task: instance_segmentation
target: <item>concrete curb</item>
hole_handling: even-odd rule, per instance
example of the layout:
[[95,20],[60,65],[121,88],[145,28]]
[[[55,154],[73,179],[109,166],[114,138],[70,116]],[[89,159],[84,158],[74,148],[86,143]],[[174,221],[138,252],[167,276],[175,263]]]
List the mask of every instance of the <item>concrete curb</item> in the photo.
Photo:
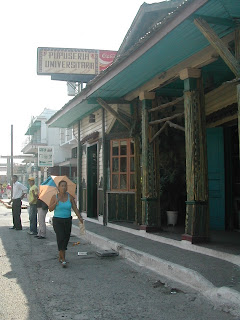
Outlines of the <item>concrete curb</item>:
[[215,308],[222,310],[236,316],[240,316],[240,293],[230,288],[224,287],[218,288],[196,271],[184,267],[167,261],[129,247],[111,240],[102,236],[97,235],[87,230],[84,236],[79,235],[79,228],[73,225],[73,232],[75,235],[88,241],[92,244],[103,249],[109,250],[110,249],[117,251],[121,257],[125,258],[132,262],[149,269],[169,279],[190,287],[199,292],[212,302]]
[[[183,249],[206,255],[220,259],[234,264],[240,267],[240,255],[238,256],[231,254],[203,247],[202,247],[192,244],[188,241],[183,241],[185,240],[180,241],[168,238],[163,237],[159,235],[155,235],[150,233],[146,233],[145,231],[132,229],[122,226],[117,225],[110,223],[108,223],[108,227],[112,229],[115,229],[121,231],[130,233],[137,236],[143,237],[147,239],[162,243]],[[84,217],[84,220],[94,223],[102,225],[100,222],[90,218]]]

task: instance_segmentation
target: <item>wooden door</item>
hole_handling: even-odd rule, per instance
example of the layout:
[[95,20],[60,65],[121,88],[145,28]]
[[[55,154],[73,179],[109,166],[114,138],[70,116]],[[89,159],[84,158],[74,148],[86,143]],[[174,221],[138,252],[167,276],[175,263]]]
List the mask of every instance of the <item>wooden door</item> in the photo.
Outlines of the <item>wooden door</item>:
[[210,229],[215,230],[225,230],[225,182],[224,159],[224,141],[223,128],[218,127],[216,128],[211,128],[207,129],[207,144],[208,166],[208,171],[209,193],[209,201],[210,223]]
[[96,218],[97,216],[97,144],[87,148],[87,216],[90,217]]

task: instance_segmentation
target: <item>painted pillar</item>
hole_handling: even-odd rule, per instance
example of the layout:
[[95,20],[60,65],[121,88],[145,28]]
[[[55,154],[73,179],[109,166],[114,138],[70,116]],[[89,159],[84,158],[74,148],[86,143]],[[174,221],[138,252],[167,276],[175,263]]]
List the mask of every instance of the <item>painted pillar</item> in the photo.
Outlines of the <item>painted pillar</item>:
[[82,195],[82,149],[80,131],[80,119],[78,122],[78,139],[77,156],[77,203],[80,213],[82,210],[82,203],[81,199]]
[[183,240],[187,240],[193,243],[201,242],[205,242],[209,240],[209,218],[208,195],[208,182],[207,159],[206,132],[205,110],[204,95],[201,76],[201,70],[195,69],[184,69],[180,74],[180,79],[184,81],[184,102],[185,124],[186,165],[186,179],[187,193],[186,210],[185,233],[182,237]]
[[139,102],[135,102],[129,106],[131,106],[131,116],[133,117],[134,121],[132,132],[133,132],[134,144],[134,163],[135,189],[136,187],[135,196],[135,223],[137,224],[141,224],[142,216],[142,212],[141,208],[142,203],[141,198],[141,167],[140,158],[141,130],[141,122],[139,108]]
[[[240,63],[240,26],[238,26],[238,27],[235,31],[235,56],[239,63]],[[240,84],[238,84],[237,87],[237,92],[238,110],[238,126],[239,144],[239,160],[240,158]]]
[[154,162],[153,145],[149,143],[151,131],[149,127],[150,114],[149,114],[148,110],[152,108],[152,101],[155,97],[155,93],[149,92],[142,92],[139,96],[139,100],[142,101],[142,178],[142,225],[140,228],[150,232],[158,229],[157,220],[157,210],[156,212],[157,198],[155,192],[155,181]]
[[239,145],[239,160],[240,158],[240,84],[238,84],[237,87],[237,94],[238,110],[238,129]]
[[106,151],[106,146],[105,127],[105,110],[106,109],[102,108],[102,159],[103,177],[103,187],[102,185],[103,191],[103,225],[107,225],[107,219],[108,221],[107,214],[107,202],[106,198],[107,182],[107,178]]
[[136,190],[135,195],[135,223],[141,223],[141,218],[142,214],[141,209],[141,173],[140,154],[140,134],[135,136],[134,137],[134,157],[135,177]]

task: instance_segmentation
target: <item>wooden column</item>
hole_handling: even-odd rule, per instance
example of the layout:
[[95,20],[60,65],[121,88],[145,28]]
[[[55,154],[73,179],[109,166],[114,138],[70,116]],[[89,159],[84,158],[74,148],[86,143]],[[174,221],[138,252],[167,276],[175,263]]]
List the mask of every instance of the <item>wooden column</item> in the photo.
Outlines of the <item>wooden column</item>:
[[149,232],[153,231],[158,230],[157,221],[157,214],[156,210],[157,202],[157,198],[154,191],[155,187],[154,162],[153,146],[149,143],[150,139],[150,135],[149,120],[150,115],[148,111],[152,108],[152,101],[155,97],[155,93],[147,92],[142,92],[139,96],[140,101],[142,101],[142,200],[142,224],[140,228]]
[[140,139],[139,135],[135,135],[134,138],[134,153],[135,151],[134,157],[135,177],[136,186],[135,201],[135,220],[136,224],[141,224],[142,220],[141,207],[141,173],[140,154]]
[[107,220],[106,201],[106,196],[107,177],[106,158],[106,148],[105,129],[105,110],[106,109],[102,108],[102,157],[103,175],[103,225],[107,225]]
[[135,102],[134,101],[134,105],[131,105],[132,110],[132,114],[134,121],[132,132],[133,132],[134,144],[134,166],[135,172],[134,170],[135,182],[136,189],[135,194],[135,223],[139,225],[140,224],[141,224],[142,217],[141,206],[141,169],[140,156],[141,147],[140,149],[141,141],[141,121],[139,109],[139,104]]
[[240,84],[238,84],[237,87],[237,93],[238,109],[238,129],[239,145],[239,160],[240,158]]
[[[238,27],[235,31],[235,56],[238,62],[240,63],[240,27]],[[237,92],[238,110],[238,126],[239,144],[239,160],[240,158],[240,84],[238,84],[237,87]]]
[[78,122],[78,139],[77,156],[77,196],[78,206],[80,213],[82,210],[82,201],[81,196],[82,198],[82,146],[80,140],[81,142],[80,131],[80,119]]
[[186,179],[187,193],[186,210],[185,233],[182,237],[183,240],[191,241],[191,243],[204,242],[209,241],[209,220],[208,197],[208,182],[207,159],[206,132],[205,114],[204,95],[200,70],[192,69],[185,69],[180,73],[180,77],[184,82],[184,99],[185,121],[185,132],[186,154]]

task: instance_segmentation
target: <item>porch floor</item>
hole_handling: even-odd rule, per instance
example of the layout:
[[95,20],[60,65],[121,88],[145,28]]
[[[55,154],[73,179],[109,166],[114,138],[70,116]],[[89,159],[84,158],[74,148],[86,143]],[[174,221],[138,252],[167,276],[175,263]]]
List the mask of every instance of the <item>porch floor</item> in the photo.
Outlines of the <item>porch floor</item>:
[[[214,230],[210,230],[210,241],[207,243],[202,243],[196,245],[201,247],[215,250],[231,254],[235,254],[239,255],[240,249],[240,229],[235,229],[237,230],[230,231]],[[184,234],[184,226],[178,225],[174,226],[168,226],[164,225],[166,226],[162,226],[162,230],[158,232],[154,232],[150,234],[152,234],[163,237],[179,241],[181,241],[182,234]],[[115,221],[109,223],[119,226],[135,230],[139,230],[139,226],[134,223],[128,222],[113,222]]]

